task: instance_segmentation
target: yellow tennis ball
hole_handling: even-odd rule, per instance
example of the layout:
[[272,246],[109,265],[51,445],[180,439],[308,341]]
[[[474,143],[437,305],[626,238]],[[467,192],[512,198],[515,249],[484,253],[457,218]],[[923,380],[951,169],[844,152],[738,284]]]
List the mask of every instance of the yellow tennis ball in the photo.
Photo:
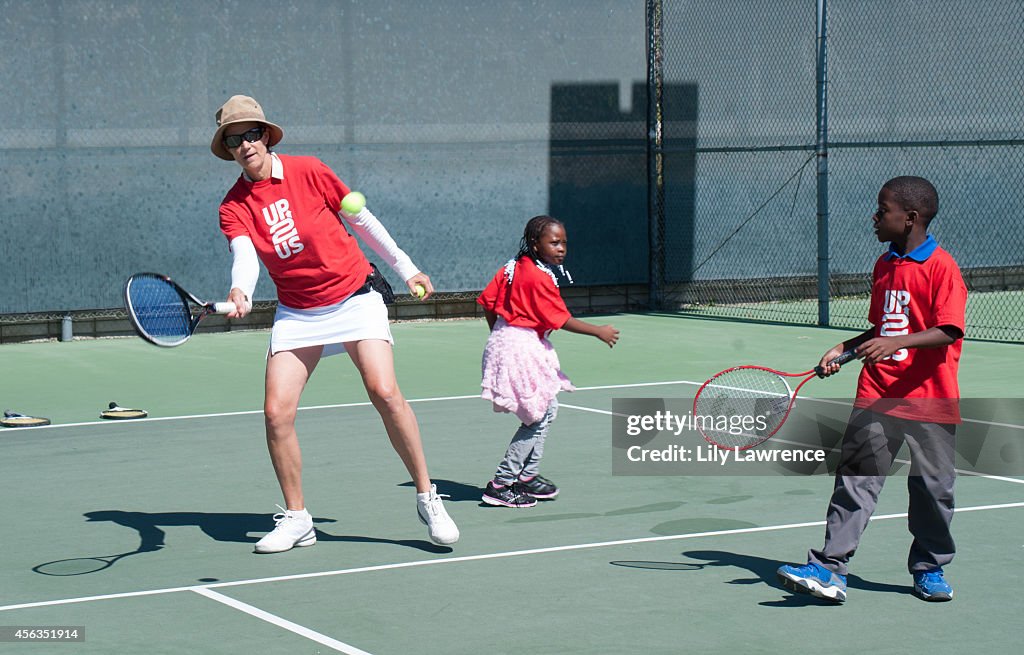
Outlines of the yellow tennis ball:
[[417,284],[415,287],[415,293],[418,298],[423,298],[426,293],[425,287],[421,284]]
[[364,195],[357,191],[352,191],[345,195],[341,202],[341,208],[345,213],[353,216],[358,214],[366,206],[366,200]]

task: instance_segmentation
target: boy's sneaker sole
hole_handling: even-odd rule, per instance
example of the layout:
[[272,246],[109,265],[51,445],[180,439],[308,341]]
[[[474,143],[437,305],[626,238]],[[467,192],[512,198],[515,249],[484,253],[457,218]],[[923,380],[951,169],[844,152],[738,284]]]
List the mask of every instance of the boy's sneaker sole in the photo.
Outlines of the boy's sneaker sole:
[[929,595],[926,594],[916,587],[913,590],[914,595],[922,600],[930,602],[947,602],[952,600],[952,594],[941,592]]
[[947,602],[952,600],[952,592],[938,592],[929,594],[915,584],[913,588],[912,593],[920,599],[929,602]]
[[807,594],[836,603],[843,603],[846,599],[846,592],[835,586],[824,586],[812,579],[802,578],[792,578],[781,572],[777,572],[778,579],[785,589],[793,592]]

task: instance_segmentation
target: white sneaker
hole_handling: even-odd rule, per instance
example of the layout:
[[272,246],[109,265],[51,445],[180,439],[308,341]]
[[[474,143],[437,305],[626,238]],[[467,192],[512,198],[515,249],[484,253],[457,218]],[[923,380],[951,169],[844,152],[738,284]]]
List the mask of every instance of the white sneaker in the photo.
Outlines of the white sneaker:
[[457,526],[447,513],[444,507],[441,497],[436,491],[436,485],[432,484],[430,490],[424,499],[418,493],[417,500],[417,514],[421,522],[428,526],[429,537],[435,544],[448,545],[456,543],[460,536]]
[[316,537],[311,516],[307,510],[286,510],[278,505],[278,507],[283,512],[273,515],[276,525],[275,529],[260,539],[255,546],[255,553],[274,553],[287,551],[296,546],[313,546],[316,542]]

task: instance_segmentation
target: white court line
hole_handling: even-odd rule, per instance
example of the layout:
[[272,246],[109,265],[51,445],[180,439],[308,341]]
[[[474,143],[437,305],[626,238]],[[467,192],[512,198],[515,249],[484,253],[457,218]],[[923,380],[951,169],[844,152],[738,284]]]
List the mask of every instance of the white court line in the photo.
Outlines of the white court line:
[[[153,422],[213,418],[262,414],[264,410],[246,410],[242,411],[161,417],[149,417],[142,419],[112,422],[107,420],[101,420],[75,423],[55,424],[30,428],[34,430],[48,430],[72,427],[93,426],[110,426],[113,422],[120,425],[139,424]],[[580,387],[576,391],[600,390],[656,386],[663,386],[684,384],[698,386],[703,383],[681,380],[673,381]],[[408,403],[419,403],[473,399],[480,399],[479,393],[470,395],[461,395],[408,399]],[[298,411],[360,407],[365,407],[373,405],[368,401],[299,407]]]
[[[954,468],[953,470],[959,475],[967,475],[997,481],[1009,482],[1019,484],[1024,484],[1024,479],[1000,476],[976,471],[965,470]],[[809,444],[782,439],[772,439],[778,443],[783,443],[800,447],[809,448]],[[908,466],[912,464],[911,460],[894,459],[893,462]],[[833,452],[841,451],[841,448],[826,448],[822,446],[821,449]]]
[[346,643],[334,639],[315,631],[277,616],[238,600],[228,597],[204,587],[193,587],[192,591],[206,597],[287,630],[340,652],[350,655],[370,655],[369,653]]
[[[253,415],[263,415],[263,409],[229,412],[161,417],[149,417],[141,419],[114,421],[104,420],[74,423],[56,424],[23,429],[41,430],[88,426],[109,426],[113,424],[124,425],[169,421]],[[299,407],[297,411],[359,407],[364,407],[373,405],[368,401],[359,402]],[[430,402],[479,398],[479,394],[473,395],[438,397],[419,399],[408,399],[409,403]]]
[[[120,425],[138,424],[155,422],[252,415],[262,414],[264,410],[246,410],[242,411],[160,417],[150,417],[135,420],[114,422]],[[664,382],[641,383],[584,387],[576,388],[581,391],[683,384],[697,385],[698,383],[687,381],[668,381]],[[105,420],[48,425],[31,428],[33,430],[48,430],[72,427],[93,426],[110,426],[112,422]],[[361,407],[365,407],[373,405],[368,401],[299,407],[297,411]],[[408,399],[408,403],[419,403],[473,399],[480,399],[479,393],[471,395],[463,395]]]
[[[617,415],[610,411],[593,408],[584,407],[576,405],[561,403],[557,406],[560,408],[565,408],[611,416]],[[623,418],[627,415],[618,414]]]
[[[113,423],[124,425],[168,421],[252,415],[263,414],[262,410],[248,410],[242,411],[160,417],[151,417],[126,421],[112,421],[100,420],[74,423],[58,424],[20,429],[24,430],[51,430],[71,427],[98,426],[102,425],[109,426]],[[704,383],[685,380],[592,386],[586,387],[578,387],[576,391],[604,390],[679,385],[699,386]],[[479,393],[470,395],[461,395],[408,399],[408,403],[423,403],[456,400],[479,399]],[[298,411],[360,407],[372,406],[369,401],[299,407]],[[1024,425],[1000,423],[964,418],[965,422],[1024,430]],[[803,401],[811,401],[830,404],[849,405],[848,402],[807,396],[798,398]],[[598,411],[576,406],[559,404],[563,406],[584,411]]]
[[[216,583],[199,586],[179,587],[26,603],[0,606],[0,612],[13,610],[153,595],[251,585],[299,580],[445,564],[488,560],[559,552],[576,551],[617,546],[693,539],[698,538],[769,532],[800,528],[824,526],[825,520],[817,521],[694,533],[648,537],[539,548],[464,556],[421,560],[337,570]],[[954,513],[984,511],[1024,507],[1024,502],[1017,502],[959,508],[954,509]],[[869,521],[877,521],[907,518],[907,513],[872,516]]]
[[582,391],[593,390],[600,390],[626,388],[633,388],[654,386],[685,385],[700,386],[704,382],[696,382],[685,380],[679,380],[675,381],[654,382],[644,383],[639,383],[582,387],[576,389]]
[[975,423],[977,424],[1016,429],[1020,429],[1024,430],[1024,425],[1020,425],[1004,423],[993,422],[975,419],[962,418],[962,421],[966,423]]
[[1024,479],[1006,477],[966,470],[954,469],[955,472],[960,475],[965,475],[979,477],[991,480],[1009,482],[1019,484],[1024,484]]

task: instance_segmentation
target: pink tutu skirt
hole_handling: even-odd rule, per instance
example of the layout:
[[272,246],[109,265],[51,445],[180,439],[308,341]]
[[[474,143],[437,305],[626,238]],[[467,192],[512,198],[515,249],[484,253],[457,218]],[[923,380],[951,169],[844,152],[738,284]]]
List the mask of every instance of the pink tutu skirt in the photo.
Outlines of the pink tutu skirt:
[[492,402],[494,411],[514,413],[524,424],[529,425],[540,420],[559,391],[572,391],[576,388],[561,371],[557,355],[549,340],[539,338],[535,329],[510,326],[499,317],[489,337],[482,357],[482,397]]

